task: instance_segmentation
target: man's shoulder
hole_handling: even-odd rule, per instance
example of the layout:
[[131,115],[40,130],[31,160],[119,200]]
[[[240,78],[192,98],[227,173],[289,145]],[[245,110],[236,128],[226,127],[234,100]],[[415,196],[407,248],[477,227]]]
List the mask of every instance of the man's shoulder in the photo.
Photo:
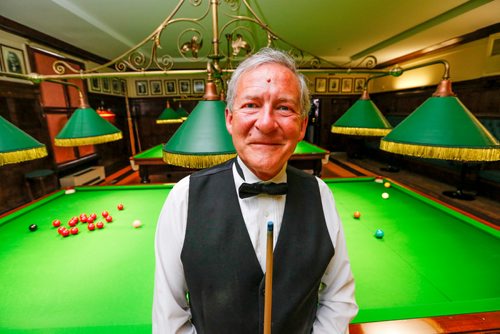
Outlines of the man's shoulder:
[[229,171],[231,171],[234,159],[230,159],[230,160],[218,165],[197,171],[192,174],[191,175],[191,179],[199,178],[213,175]]

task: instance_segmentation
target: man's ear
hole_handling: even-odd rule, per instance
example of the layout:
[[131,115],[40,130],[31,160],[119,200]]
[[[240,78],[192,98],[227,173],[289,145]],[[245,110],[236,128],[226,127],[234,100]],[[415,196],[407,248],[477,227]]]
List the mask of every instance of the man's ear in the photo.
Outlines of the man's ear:
[[231,134],[232,136],[232,122],[233,116],[231,111],[227,108],[225,110],[225,115],[226,127],[230,135]]
[[302,127],[301,129],[299,141],[304,139],[307,127],[308,121],[308,117],[304,117],[304,120],[301,121],[301,125]]

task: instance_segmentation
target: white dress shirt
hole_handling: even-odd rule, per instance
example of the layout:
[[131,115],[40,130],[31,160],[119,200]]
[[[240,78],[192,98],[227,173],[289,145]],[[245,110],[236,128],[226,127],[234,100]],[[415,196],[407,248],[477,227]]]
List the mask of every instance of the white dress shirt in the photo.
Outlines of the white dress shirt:
[[[169,194],[159,217],[155,241],[156,265],[153,310],[153,334],[195,334],[196,330],[190,321],[191,314],[185,298],[187,289],[182,262],[180,257],[185,235],[187,221],[189,180],[189,175],[176,184]],[[332,193],[326,184],[317,177],[322,205],[329,234],[336,253],[325,271],[322,281],[326,286],[319,295],[319,304],[313,328],[313,334],[341,334],[348,333],[348,324],[356,314],[358,309],[354,297],[354,283],[346,248],[343,231],[337,211]],[[245,224],[262,270],[265,274],[267,224],[268,220],[274,222],[274,246],[278,238],[285,206],[286,195],[273,196],[263,194],[243,199],[238,198]],[[233,173],[236,190],[244,182],[252,183],[261,181],[237,158],[244,175],[242,180],[233,164]],[[286,165],[270,182],[287,182]]]

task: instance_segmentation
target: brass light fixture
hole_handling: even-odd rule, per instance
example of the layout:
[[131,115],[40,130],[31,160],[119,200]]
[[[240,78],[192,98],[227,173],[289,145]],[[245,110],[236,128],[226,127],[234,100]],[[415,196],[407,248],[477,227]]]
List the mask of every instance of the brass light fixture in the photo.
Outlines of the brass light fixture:
[[79,108],[77,108],[63,128],[56,136],[54,140],[56,146],[75,146],[99,144],[118,140],[122,138],[122,134],[120,130],[103,118],[93,109],[89,106],[80,89],[77,85],[71,83],[52,80],[50,81],[71,86],[77,89],[79,96]]
[[368,85],[370,80],[388,75],[389,74],[381,74],[383,75],[374,76],[367,79],[364,85],[362,94],[359,100],[354,103],[331,127],[331,132],[340,134],[360,136],[385,136],[392,130],[392,126],[390,124],[370,98],[368,92]]
[[405,71],[436,64],[443,64],[445,68],[443,77],[434,94],[397,126],[386,136],[381,141],[380,148],[385,151],[414,157],[461,161],[495,161],[500,160],[500,143],[461,102],[452,91],[449,76],[449,65],[445,60],[440,60],[405,69]]

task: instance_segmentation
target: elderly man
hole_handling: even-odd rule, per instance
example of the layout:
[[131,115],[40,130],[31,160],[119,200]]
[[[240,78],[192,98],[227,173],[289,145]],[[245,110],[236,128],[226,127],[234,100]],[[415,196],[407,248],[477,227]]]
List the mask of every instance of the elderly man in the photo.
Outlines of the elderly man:
[[331,191],[320,179],[288,166],[287,161],[306,132],[309,97],[306,81],[297,71],[293,60],[282,52],[270,49],[263,49],[241,63],[232,75],[227,96],[226,124],[237,152],[237,158],[224,164],[195,173],[179,182],[170,193],[159,218],[156,239],[156,266],[153,314],[153,333],[257,334],[262,332],[267,221],[273,221],[275,230],[274,251],[272,334],[315,333],[347,333],[349,323],[357,311],[354,295],[354,284],[342,229]]

